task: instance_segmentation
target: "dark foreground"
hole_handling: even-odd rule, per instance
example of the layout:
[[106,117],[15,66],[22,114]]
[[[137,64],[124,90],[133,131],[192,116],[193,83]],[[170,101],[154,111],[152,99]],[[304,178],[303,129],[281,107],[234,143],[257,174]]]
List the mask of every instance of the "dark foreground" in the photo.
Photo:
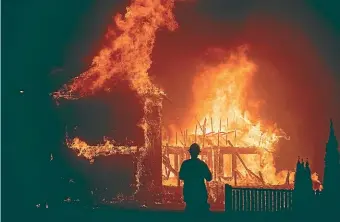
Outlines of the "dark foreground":
[[120,221],[124,222],[133,221],[170,221],[174,222],[181,221],[258,221],[268,221],[272,222],[281,221],[319,221],[323,222],[328,221],[339,221],[339,215],[323,215],[318,212],[309,212],[302,215],[298,215],[291,213],[264,213],[248,212],[236,213],[214,212],[204,215],[188,215],[182,211],[147,210],[149,209],[141,210],[135,210],[117,209],[109,208],[89,209],[70,207],[64,207],[57,209],[33,209],[28,213],[23,213],[17,212],[10,217],[12,218],[1,218],[5,221],[45,221],[75,221],[87,222],[94,221],[98,222],[105,221]]

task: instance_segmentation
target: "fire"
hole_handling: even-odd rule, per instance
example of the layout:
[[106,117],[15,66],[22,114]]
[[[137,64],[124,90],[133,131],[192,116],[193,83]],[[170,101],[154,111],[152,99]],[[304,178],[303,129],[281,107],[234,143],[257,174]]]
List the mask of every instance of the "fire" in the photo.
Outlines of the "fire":
[[[277,142],[283,137],[289,139],[282,130],[273,125],[266,125],[259,120],[255,121],[252,118],[251,113],[246,110],[246,106],[249,101],[247,97],[247,90],[251,85],[252,77],[256,74],[257,68],[256,64],[247,57],[247,46],[241,46],[224,59],[219,65],[209,66],[205,66],[201,72],[195,77],[192,88],[193,98],[193,102],[192,111],[190,117],[185,120],[184,128],[188,129],[188,133],[184,133],[184,136],[180,142],[189,145],[188,143],[197,142],[202,145],[203,150],[206,148],[212,148],[216,153],[219,147],[232,147],[239,149],[244,149],[257,148],[256,153],[252,154],[240,154],[237,164],[237,170],[241,177],[238,182],[239,185],[259,185],[250,177],[260,177],[259,172],[261,172],[264,182],[273,185],[284,184],[287,176],[287,172],[276,172],[273,153]],[[231,156],[224,155],[224,166],[231,163]],[[230,174],[231,169],[224,168],[224,175]],[[171,141],[164,141],[164,143],[177,144],[172,137]],[[210,167],[216,170],[215,163],[212,163]],[[192,116],[197,116],[197,119],[192,119]],[[214,158],[212,162],[217,162]]]
[[104,156],[116,154],[127,154],[136,153],[137,151],[137,147],[121,146],[115,145],[115,142],[107,139],[108,138],[104,138],[104,144],[100,144],[92,146],[81,140],[81,139],[77,137],[71,140],[67,138],[67,143],[68,147],[77,151],[78,155],[79,156],[83,156],[93,162],[94,160],[93,158],[100,155],[104,155]]
[[54,98],[58,98],[75,99],[86,96],[91,95],[100,90],[110,90],[111,86],[107,86],[106,83],[113,80],[128,80],[132,89],[136,91],[141,96],[152,95],[156,95],[160,96],[164,93],[154,85],[149,78],[148,71],[152,63],[151,54],[155,41],[155,35],[159,28],[165,27],[170,30],[174,30],[178,27],[171,10],[174,8],[174,0],[163,1],[159,0],[135,0],[126,10],[125,16],[119,14],[115,16],[116,32],[111,27],[106,35],[110,40],[108,45],[103,48],[93,60],[91,68],[77,77],[70,83],[54,94]]
[[316,190],[323,190],[323,186],[319,179],[319,176],[316,172],[312,174],[311,177],[311,178],[313,182],[313,189]]
[[[114,19],[117,28],[110,28],[106,36],[110,41],[99,53],[93,60],[91,68],[74,79],[68,84],[64,85],[63,88],[53,94],[54,99],[58,99],[62,98],[71,100],[92,95],[101,90],[110,91],[114,86],[108,84],[120,80],[125,80],[129,81],[131,89],[135,90],[144,102],[144,111],[145,115],[140,124],[145,133],[145,146],[149,147],[148,131],[150,126],[147,115],[151,110],[153,106],[161,106],[160,100],[166,94],[151,82],[148,71],[152,63],[151,57],[151,53],[154,46],[156,32],[161,28],[166,28],[172,31],[178,27],[172,12],[174,5],[174,0],[134,0],[128,8],[127,6],[125,15],[117,14]],[[77,150],[79,154],[89,159],[93,159],[96,155],[104,155],[111,154],[114,143],[105,140],[105,145],[90,146],[76,137],[72,142],[67,143],[73,149]]]
[[[208,121],[212,119],[216,121],[206,124],[206,134],[212,133],[220,131],[226,132],[232,134],[228,138],[234,146],[245,147],[260,147],[266,150],[273,151],[275,143],[282,137],[283,130],[275,129],[274,125],[270,126],[266,126],[259,121],[255,122],[250,119],[251,115],[245,108],[247,101],[246,93],[251,81],[252,76],[257,72],[257,65],[246,56],[247,49],[246,45],[238,48],[236,52],[232,52],[222,63],[214,67],[205,67],[203,71],[197,75],[194,81],[192,89],[194,98],[194,104],[192,109],[192,113],[201,118],[200,122]],[[193,134],[195,127],[191,127]],[[195,126],[196,122],[191,125]]]
[[[277,172],[274,163],[275,144],[282,138],[289,139],[282,130],[277,128],[275,124],[269,125],[255,118],[256,112],[247,111],[247,105],[250,101],[247,97],[247,91],[257,70],[256,64],[247,57],[247,47],[243,46],[228,56],[220,64],[213,66],[207,66],[195,77],[193,85],[193,102],[192,111],[185,121],[184,127],[187,131],[180,130],[182,137],[180,142],[186,146],[192,142],[198,142],[205,148],[222,146],[234,149],[257,150],[254,154],[239,155],[240,161],[236,162],[238,172],[242,177],[238,180],[239,184],[252,185],[258,185],[254,178],[260,179],[269,184],[283,184],[287,176],[287,172]],[[134,0],[126,9],[126,13],[116,15],[114,19],[115,27],[110,27],[107,33],[108,42],[93,60],[90,69],[76,77],[69,83],[53,94],[54,99],[66,99],[71,100],[93,95],[100,91],[111,91],[118,80],[124,80],[129,82],[131,89],[137,93],[144,105],[144,116],[139,125],[144,131],[145,145],[138,150],[142,160],[151,144],[150,137],[152,129],[158,129],[150,118],[150,113],[154,112],[156,106],[160,110],[165,93],[152,82],[148,73],[152,63],[151,55],[155,42],[156,34],[159,29],[164,28],[173,31],[178,27],[173,12],[175,0]],[[126,146],[117,146],[113,140],[104,139],[104,144],[90,145],[78,138],[67,139],[67,145],[80,155],[92,161],[99,155],[110,155],[118,153],[135,153],[137,148]],[[177,139],[164,138],[164,143],[177,146]],[[138,171],[136,177],[138,183],[142,170],[141,160],[137,164]],[[230,169],[226,166],[223,174],[230,174]],[[229,156],[223,156],[225,162],[231,162]],[[217,159],[213,159],[212,167],[216,168]],[[288,175],[288,178],[291,182],[293,177]],[[171,184],[170,179],[164,183]],[[171,157],[169,162],[175,162]],[[191,116],[197,116],[193,120]]]
[[[137,168],[136,179],[138,192],[140,177],[143,171],[142,167],[142,163],[147,151],[151,144],[150,139],[151,132],[155,127],[150,119],[149,114],[157,107],[161,107],[161,100],[166,94],[151,82],[148,71],[152,63],[151,56],[152,50],[154,46],[156,33],[161,28],[165,28],[172,31],[178,27],[172,12],[174,5],[174,0],[134,0],[126,10],[125,15],[117,14],[114,19],[115,24],[115,28],[110,27],[107,33],[108,43],[93,60],[91,68],[74,79],[68,84],[64,85],[59,91],[53,93],[53,97],[57,100],[61,98],[72,100],[92,95],[101,90],[110,91],[114,85],[115,80],[127,80],[130,84],[131,89],[137,92],[144,105],[144,116],[139,125],[144,131],[145,146],[139,149],[139,160],[137,164]],[[121,147],[116,146],[114,142],[107,140],[101,145],[91,146],[77,138],[72,141],[67,140],[67,145],[71,148],[77,151],[79,155],[83,156],[92,161],[99,155],[110,155],[118,152],[124,152],[131,151],[131,148]]]

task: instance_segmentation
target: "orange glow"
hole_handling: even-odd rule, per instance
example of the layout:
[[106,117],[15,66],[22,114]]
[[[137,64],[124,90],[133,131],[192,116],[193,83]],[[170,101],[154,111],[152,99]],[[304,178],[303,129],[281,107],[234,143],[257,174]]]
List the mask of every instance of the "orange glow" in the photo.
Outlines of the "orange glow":
[[321,191],[322,189],[323,191],[323,186],[320,181],[319,178],[318,174],[316,172],[312,174],[311,178],[314,184],[316,184],[316,187],[313,188],[317,189]]
[[[137,169],[136,178],[138,185],[142,170],[142,162],[147,150],[150,146],[150,139],[149,137],[152,125],[148,115],[154,107],[161,107],[161,98],[165,96],[164,92],[152,83],[148,74],[148,71],[152,63],[151,57],[151,53],[154,46],[156,33],[161,28],[166,28],[172,31],[176,29],[177,25],[172,10],[174,6],[174,0],[134,0],[128,8],[127,6],[125,15],[117,14],[114,19],[116,28],[110,28],[106,36],[109,40],[109,44],[102,49],[97,56],[93,59],[91,68],[74,79],[57,92],[53,93],[53,96],[56,100],[62,98],[71,100],[91,95],[101,90],[110,91],[114,85],[107,86],[107,82],[114,82],[114,80],[125,80],[129,81],[131,89],[137,92],[140,98],[144,103],[144,116],[139,125],[144,131],[145,146],[140,149],[140,160],[137,164]],[[91,146],[77,138],[68,142],[68,146],[78,152],[78,155],[83,156],[93,161],[96,156],[101,155],[111,155],[122,149],[115,146],[114,142],[105,140],[103,145]]]
[[[237,170],[240,175],[236,184],[246,186],[252,186],[261,185],[249,173],[250,170],[259,176],[259,172],[261,172],[265,183],[271,185],[278,185],[286,183],[287,172],[276,172],[273,153],[276,145],[280,138],[284,138],[289,139],[282,130],[276,127],[275,124],[269,125],[264,124],[245,109],[247,101],[247,90],[257,70],[256,64],[247,57],[247,46],[243,46],[226,56],[223,62],[216,66],[205,66],[202,72],[198,73],[195,78],[193,83],[192,90],[194,100],[191,115],[185,119],[183,129],[188,129],[188,133],[179,137],[180,144],[189,144],[193,142],[197,142],[201,145],[203,149],[211,147],[216,150],[219,147],[235,147],[243,149],[253,148],[257,148],[257,154],[240,154],[243,164],[238,158],[237,165]],[[230,170],[231,158],[222,164],[223,166],[225,175],[231,174]],[[175,137],[163,142],[174,145],[176,144]],[[178,132],[183,131],[178,127]],[[212,164],[209,168],[213,168]],[[198,118],[191,118],[195,116]]]
[[[254,113],[247,109],[247,104],[260,104],[256,101],[249,101],[247,94],[253,77],[257,71],[257,66],[247,55],[248,46],[242,46],[232,52],[218,65],[206,65],[196,76],[192,85],[193,101],[191,112],[186,117],[181,127],[174,128],[172,132],[167,132],[170,136],[163,137],[163,148],[168,145],[180,148],[179,143],[183,147],[187,147],[190,143],[195,142],[199,143],[203,149],[212,148],[214,153],[216,147],[228,147],[234,149],[257,150],[252,154],[240,154],[236,166],[239,175],[237,184],[241,186],[261,186],[257,178],[261,177],[266,185],[280,185],[285,183],[288,171],[277,172],[274,161],[274,156],[276,145],[281,138],[290,139],[285,133],[274,124],[267,124],[260,120]],[[54,99],[65,99],[72,100],[92,95],[100,91],[111,91],[114,87],[113,82],[120,80],[128,81],[132,90],[136,92],[143,104],[144,115],[138,126],[143,129],[145,142],[144,147],[139,148],[140,160],[137,164],[137,171],[136,178],[138,185],[142,170],[142,161],[151,144],[150,137],[151,128],[157,128],[150,119],[149,115],[156,106],[159,110],[162,105],[162,98],[166,96],[164,91],[156,86],[151,80],[148,72],[152,64],[151,54],[155,43],[156,33],[163,27],[173,32],[177,27],[173,12],[175,0],[134,0],[126,10],[125,15],[119,14],[114,17],[115,28],[110,28],[106,35],[109,41],[92,61],[91,67],[53,94]],[[78,138],[67,139],[67,146],[76,151],[78,155],[86,158],[92,162],[99,155],[107,156],[119,153],[128,154],[133,154],[137,151],[137,147],[119,146],[112,140],[104,139],[104,144],[90,145]],[[232,177],[231,156],[223,156],[223,177]],[[178,184],[174,174],[170,172],[170,178],[162,180],[164,185],[173,185]],[[216,168],[218,160],[214,158],[209,168]],[[170,165],[176,165],[174,157],[170,157]],[[292,185],[294,176],[292,172],[288,179]],[[174,137],[175,131],[179,132],[178,139]],[[221,181],[227,183],[233,183],[229,181]],[[166,170],[163,165],[163,174]],[[184,133],[183,129],[188,129]]]
[[83,141],[77,137],[71,140],[67,140],[67,145],[72,149],[76,150],[78,154],[78,156],[83,156],[88,159],[92,162],[94,161],[94,157],[101,155],[108,156],[106,155],[121,154],[131,154],[136,152],[137,151],[137,147],[120,146],[115,145],[114,141],[111,141],[105,138],[104,139],[104,144],[100,144],[92,146]]
[[[149,78],[148,71],[152,63],[151,57],[151,53],[154,46],[156,33],[159,29],[164,27],[172,31],[177,28],[177,24],[175,20],[172,11],[174,4],[174,0],[160,1],[162,0],[135,0],[126,8],[126,12],[124,16],[120,14],[116,15],[114,20],[116,25],[116,29],[110,28],[107,34],[110,43],[100,51],[98,55],[94,58],[90,69],[74,79],[57,92],[53,93],[54,99],[76,99],[94,94],[96,92],[102,90],[110,91],[114,86],[106,86],[106,82],[114,80],[129,80],[131,88],[139,95],[144,102],[144,109],[145,117],[141,120],[140,127],[145,131],[145,146],[149,147],[149,141],[147,133],[149,129],[149,123],[146,114],[150,112],[153,106],[161,106],[161,98],[165,96],[164,92],[153,84]],[[89,159],[93,159],[96,155],[106,155],[112,152],[108,152],[108,147],[113,148],[113,143],[105,141],[105,145],[94,146],[96,151],[92,151],[92,147],[83,142],[78,139],[75,139],[70,147],[77,150],[82,155]]]
[[113,80],[117,79],[124,80],[128,80],[132,89],[136,91],[140,96],[153,95],[162,95],[163,91],[157,88],[151,81],[148,74],[148,71],[152,63],[150,55],[154,46],[156,33],[160,28],[164,27],[172,31],[178,27],[171,10],[174,8],[174,0],[163,1],[159,0],[134,0],[130,6],[126,8],[126,12],[124,16],[120,14],[115,16],[116,32],[110,28],[107,36],[111,42],[107,46],[103,48],[93,60],[91,68],[74,79],[70,84],[66,85],[60,90],[54,93],[54,98],[76,99],[84,96],[91,95],[100,90],[110,91],[112,86],[108,87],[104,84],[109,80]]

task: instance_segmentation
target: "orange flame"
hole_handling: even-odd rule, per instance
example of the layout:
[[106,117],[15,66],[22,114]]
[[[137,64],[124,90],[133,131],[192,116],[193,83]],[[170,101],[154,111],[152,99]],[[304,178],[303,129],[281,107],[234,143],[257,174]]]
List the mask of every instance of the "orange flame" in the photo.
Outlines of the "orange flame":
[[311,177],[311,178],[313,182],[313,188],[316,190],[321,190],[319,191],[323,190],[323,186],[320,180],[319,181],[319,176],[316,172],[312,174]]
[[[288,139],[284,132],[273,125],[269,125],[259,121],[255,121],[251,113],[246,110],[247,97],[246,92],[257,69],[255,63],[246,56],[247,47],[240,47],[237,52],[232,53],[221,63],[214,67],[206,66],[202,72],[198,74],[194,81],[193,88],[194,101],[192,114],[200,118],[197,120],[187,119],[186,127],[189,131],[188,140],[202,142],[202,137],[211,134],[211,136],[207,136],[205,146],[213,146],[220,142],[215,133],[224,131],[227,141],[235,147],[246,149],[252,147],[260,148],[262,153],[262,161],[255,156],[241,156],[248,168],[254,172],[262,172],[265,182],[272,184],[280,184],[284,183],[285,172],[276,172],[273,154],[276,144],[282,137]],[[173,15],[174,0],[134,0],[126,10],[125,15],[117,14],[114,20],[117,28],[110,28],[106,36],[110,40],[108,45],[103,48],[93,60],[91,68],[74,79],[57,92],[53,93],[54,99],[76,99],[92,95],[101,90],[110,91],[112,86],[107,84],[120,80],[127,80],[130,84],[131,89],[137,92],[144,104],[144,117],[139,125],[144,130],[145,146],[140,150],[142,159],[150,145],[149,133],[152,123],[148,116],[154,106],[161,107],[161,100],[165,93],[153,84],[147,72],[152,65],[151,54],[154,46],[156,33],[159,29],[164,27],[171,31],[175,30],[178,26]],[[109,155],[121,152],[133,152],[134,149],[116,146],[114,141],[104,140],[104,144],[91,146],[78,138],[66,141],[68,146],[77,151],[79,156],[83,156],[92,161],[97,155]],[[249,171],[241,168],[242,163],[238,163],[239,173],[248,178],[241,182],[247,184],[251,183],[248,177]],[[142,171],[141,162],[138,162],[137,182]],[[204,126],[204,132],[194,130],[199,121],[200,127]],[[206,120],[211,120],[211,124],[202,124]]]
[[[142,120],[140,126],[144,129],[145,135],[145,147],[149,146],[148,132],[149,128],[149,121],[146,116],[153,106],[161,106],[160,98],[166,94],[151,82],[148,71],[152,63],[151,57],[151,53],[154,46],[156,33],[160,28],[164,27],[172,31],[176,29],[177,25],[172,12],[174,5],[174,0],[134,0],[129,7],[127,7],[125,15],[119,14],[115,16],[116,32],[111,27],[106,35],[110,40],[110,44],[102,49],[99,53],[93,60],[91,68],[72,80],[72,82],[53,94],[53,98],[76,99],[90,95],[100,90],[111,90],[105,85],[108,81],[121,80],[128,80],[132,89],[135,90],[144,102],[144,110],[145,116]],[[77,150],[90,159],[94,158],[97,155],[107,153],[108,147],[108,141],[102,146],[96,146],[95,151],[85,151],[86,149],[90,150],[94,147],[86,146],[80,139],[75,139],[72,143],[71,147]],[[114,145],[111,143],[110,147]]]
[[[103,48],[93,60],[91,68],[72,80],[68,85],[64,85],[63,88],[52,94],[55,99],[63,98],[72,100],[91,95],[101,90],[110,91],[112,86],[107,86],[107,82],[111,83],[118,79],[129,81],[131,87],[140,97],[144,104],[144,116],[139,126],[144,130],[145,146],[140,149],[140,157],[137,166],[136,181],[137,179],[137,191],[139,184],[139,179],[142,173],[142,162],[147,150],[150,146],[150,140],[149,136],[152,125],[148,115],[152,110],[154,106],[161,107],[161,99],[165,94],[162,90],[158,88],[151,82],[148,71],[152,63],[151,57],[151,53],[154,46],[156,33],[160,28],[164,27],[172,31],[176,29],[177,25],[172,11],[174,7],[174,0],[134,0],[128,8],[127,6],[125,15],[117,14],[114,19],[116,25],[116,29],[110,28],[106,36],[111,42]],[[79,155],[86,157],[92,161],[98,155],[108,155],[127,149],[115,146],[114,142],[106,140],[104,145],[91,146],[82,141],[78,137],[67,143],[69,147],[77,151]]]
[[[246,96],[247,88],[251,84],[251,79],[257,70],[257,66],[246,56],[247,46],[241,46],[237,51],[232,53],[220,65],[213,67],[205,67],[203,71],[195,79],[193,86],[194,103],[192,111],[201,118],[200,122],[204,122],[205,119],[209,121],[212,117],[215,122],[206,125],[206,134],[219,131],[229,132],[232,131],[236,134],[237,141],[231,136],[228,138],[234,146],[248,147],[252,146],[259,147],[266,149],[274,149],[274,144],[284,135],[283,131],[272,126],[265,126],[260,121],[254,122],[250,119],[252,115],[244,108],[248,101]],[[193,125],[198,123],[192,123],[191,129],[194,129]],[[220,120],[222,121],[220,129]]]
[[[230,146],[240,149],[257,148],[257,153],[262,155],[261,160],[258,155],[248,154],[239,156],[240,161],[237,162],[238,173],[244,178],[244,182],[240,177],[237,184],[250,185],[254,185],[254,181],[250,180],[249,170],[255,173],[259,177],[258,173],[261,172],[265,183],[275,185],[284,184],[287,176],[287,172],[276,172],[273,154],[277,142],[283,137],[289,139],[282,130],[273,125],[266,125],[259,121],[252,121],[251,113],[246,110],[247,98],[247,90],[250,85],[253,76],[257,70],[256,64],[247,57],[247,46],[242,46],[225,58],[223,62],[216,66],[205,66],[202,71],[195,77],[193,85],[193,99],[192,116],[196,116],[200,119],[187,118],[185,126],[188,129],[189,133],[184,140],[188,142],[198,142],[204,147]],[[231,164],[231,160],[227,160],[227,164]],[[173,138],[169,143],[174,144]]]
[[71,140],[67,139],[67,146],[77,151],[78,155],[79,156],[83,156],[93,162],[94,160],[93,158],[100,155],[104,155],[104,156],[116,154],[129,154],[137,152],[137,147],[119,146],[115,145],[115,141],[111,141],[106,138],[104,138],[104,144],[100,144],[92,146],[81,140],[81,139],[77,137]]
[[[107,35],[110,40],[110,44],[102,49],[97,56],[93,59],[92,66],[89,70],[74,78],[72,82],[53,94],[54,98],[76,99],[84,96],[91,95],[104,88],[107,81],[117,79],[129,81],[132,89],[136,91],[140,96],[153,95],[161,95],[164,93],[154,85],[149,78],[148,71],[152,63],[151,57],[151,53],[154,46],[156,33],[159,28],[164,27],[172,31],[176,29],[177,25],[172,12],[174,5],[174,0],[134,0],[131,5],[127,7],[125,16],[120,14],[116,15],[114,20],[117,28],[117,33],[110,29]],[[109,87],[104,90],[110,90]]]

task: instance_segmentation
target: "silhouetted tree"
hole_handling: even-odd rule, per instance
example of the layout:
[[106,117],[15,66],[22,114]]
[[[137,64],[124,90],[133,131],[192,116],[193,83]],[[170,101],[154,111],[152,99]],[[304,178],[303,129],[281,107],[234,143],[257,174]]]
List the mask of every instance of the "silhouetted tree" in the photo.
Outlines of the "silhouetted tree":
[[302,168],[302,164],[300,160],[300,157],[298,157],[298,161],[297,161],[295,173],[294,184],[294,190],[296,191],[300,189],[301,185],[301,178]]
[[311,171],[309,163],[307,158],[304,169],[304,177],[305,175],[304,182],[304,187],[303,192],[304,200],[305,204],[304,205],[307,210],[312,208],[314,204],[314,198],[315,196],[313,188],[313,184],[311,176]]
[[300,158],[299,156],[296,164],[296,168],[295,172],[294,183],[293,201],[293,205],[294,211],[299,211],[301,207],[302,202],[302,198],[303,182],[303,170],[304,172],[303,159],[301,163]]
[[340,168],[339,157],[338,142],[334,132],[333,123],[330,119],[330,132],[327,144],[326,145],[326,151],[324,161],[324,173],[323,186],[324,188],[323,192],[324,202],[324,206],[329,210],[336,210],[340,208],[339,200],[340,196]]
[[307,162],[306,160],[304,171],[305,169],[305,187],[307,192],[310,193],[312,192],[309,192],[313,190],[313,184],[311,176],[311,173],[310,166],[307,158]]
[[311,171],[309,165],[308,158],[305,164],[303,160],[300,162],[300,158],[298,158],[295,175],[293,201],[294,211],[299,212],[303,212],[310,209],[312,205],[313,199],[313,186],[311,176]]

